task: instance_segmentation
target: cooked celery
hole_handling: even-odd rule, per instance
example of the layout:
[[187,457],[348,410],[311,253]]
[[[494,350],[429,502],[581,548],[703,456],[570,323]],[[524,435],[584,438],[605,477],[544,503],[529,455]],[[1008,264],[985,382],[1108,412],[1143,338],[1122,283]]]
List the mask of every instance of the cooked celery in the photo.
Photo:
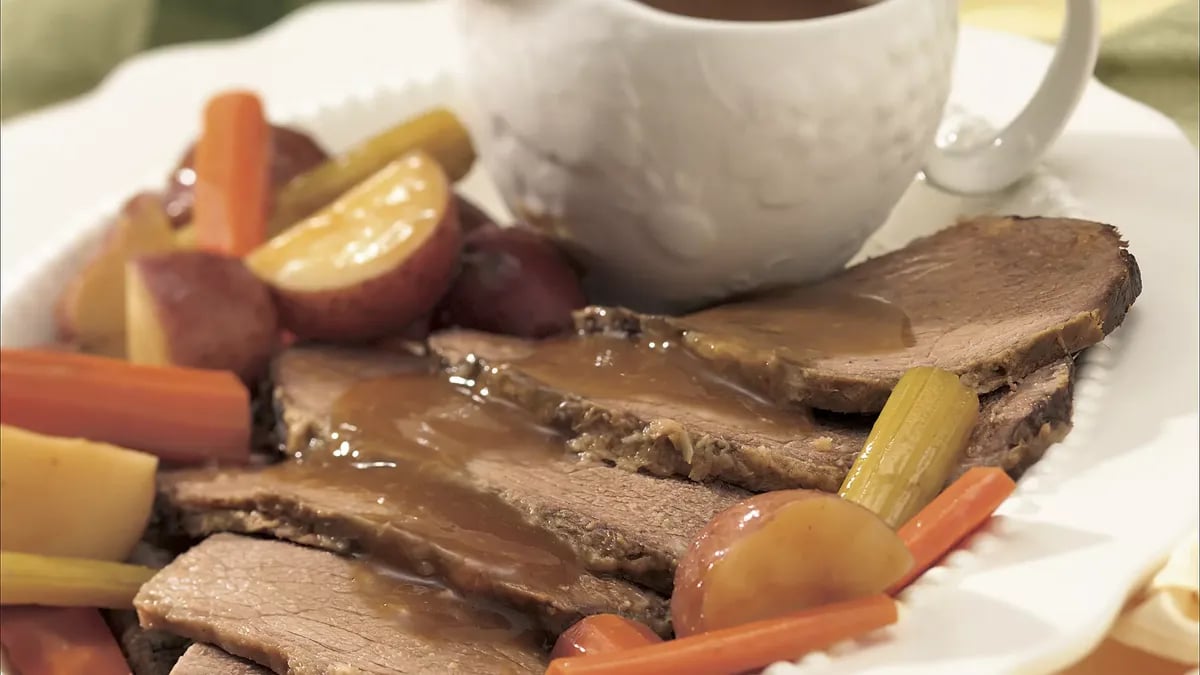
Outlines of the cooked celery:
[[395,159],[412,150],[422,149],[436,159],[452,182],[464,177],[475,161],[475,151],[467,131],[452,112],[439,108],[410,119],[379,134],[289,181],[278,194],[268,233],[274,235],[332,202],[352,187],[362,182]]
[[961,455],[977,420],[980,406],[976,394],[962,384],[954,373],[930,367],[918,367],[906,372],[895,387],[873,427],[862,451],[851,468],[840,489],[840,495],[873,511],[894,528],[903,524],[938,494]]
[[117,609],[129,609],[139,588],[155,574],[155,570],[142,566],[83,559],[45,556],[13,552],[1,552],[0,557],[0,605],[21,604],[94,607]]

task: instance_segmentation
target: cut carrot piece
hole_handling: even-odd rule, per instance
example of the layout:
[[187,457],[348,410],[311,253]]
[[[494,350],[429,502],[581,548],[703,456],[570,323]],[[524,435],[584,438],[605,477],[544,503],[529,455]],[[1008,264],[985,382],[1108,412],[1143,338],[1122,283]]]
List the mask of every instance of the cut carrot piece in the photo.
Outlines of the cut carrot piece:
[[614,614],[599,614],[585,617],[568,628],[557,640],[551,653],[551,659],[563,657],[606,654],[651,644],[662,642],[661,638],[646,625]]
[[204,112],[203,129],[195,149],[194,223],[198,248],[235,256],[245,255],[265,241],[270,184],[271,131],[258,96],[248,91],[231,91],[216,96],[209,101]]
[[83,608],[5,607],[0,613],[0,640],[13,667],[22,675],[129,675],[130,669],[110,630],[96,609]]
[[724,675],[758,669],[780,660],[793,660],[809,652],[825,648],[895,622],[897,618],[896,605],[888,596],[878,595],[812,609],[786,617],[756,622],[606,654],[554,659],[545,675]]
[[898,533],[909,549],[915,562],[908,573],[888,591],[893,594],[902,590],[925,571],[953,549],[972,532],[982,525],[1015,489],[1016,484],[1003,470],[993,467],[975,467],[966,472],[899,529]]
[[115,359],[60,351],[1,349],[0,354],[0,423],[50,435],[77,437],[142,450],[173,462],[234,461],[243,462],[248,459],[251,435],[251,414],[248,391],[235,374],[223,371],[138,365]]

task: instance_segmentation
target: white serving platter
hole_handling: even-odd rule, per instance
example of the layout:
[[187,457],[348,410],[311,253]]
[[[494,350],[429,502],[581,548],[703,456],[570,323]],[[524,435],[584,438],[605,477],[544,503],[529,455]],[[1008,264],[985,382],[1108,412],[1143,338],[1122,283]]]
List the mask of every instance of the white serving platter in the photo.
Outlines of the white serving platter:
[[[970,201],[936,192],[917,181],[890,221],[863,251],[874,254],[975,212],[1079,215],[1119,226],[1143,270],[1144,291],[1123,327],[1087,354],[1077,387],[1075,430],[1027,475],[993,524],[906,593],[901,623],[885,632],[807,658],[797,667],[780,664],[769,673],[981,674],[1053,671],[1083,655],[1103,634],[1128,594],[1196,523],[1200,491],[1198,375],[1198,177],[1196,152],[1176,128],[1160,115],[1093,82],[1067,130],[1034,177],[1008,193]],[[0,131],[0,344],[11,346],[41,342],[52,337],[52,303],[68,272],[95,243],[97,224],[135,189],[156,186],[195,130],[202,102],[211,91],[232,85],[251,86],[263,92],[274,118],[308,128],[334,150],[423,107],[458,102],[447,44],[453,37],[440,2],[332,4],[302,11],[265,33],[240,41],[161,50],[133,60],[89,96],[4,125]],[[1050,58],[1049,48],[1011,36],[965,29],[956,71],[951,123],[966,126],[1004,121],[1034,87]],[[493,209],[501,205],[485,174],[468,176],[465,190]]]

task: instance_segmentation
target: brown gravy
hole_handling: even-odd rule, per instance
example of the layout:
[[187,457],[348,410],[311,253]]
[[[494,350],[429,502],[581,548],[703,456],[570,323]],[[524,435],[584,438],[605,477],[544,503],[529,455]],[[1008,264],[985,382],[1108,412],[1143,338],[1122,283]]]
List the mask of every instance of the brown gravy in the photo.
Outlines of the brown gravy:
[[777,21],[809,19],[852,11],[874,3],[880,0],[637,0],[644,4],[666,12],[697,18],[736,21]]
[[669,339],[649,339],[638,342],[623,338],[603,335],[589,335],[542,342],[528,357],[515,361],[521,370],[549,385],[596,400],[633,401],[651,405],[667,403],[687,408],[690,414],[774,436],[791,435],[812,428],[806,411],[780,409],[720,376],[703,362]]
[[432,544],[455,552],[469,566],[498,579],[535,580],[550,589],[573,582],[583,572],[572,551],[557,538],[526,522],[518,511],[495,496],[471,486],[464,477],[467,463],[478,457],[503,457],[506,461],[524,462],[561,456],[564,451],[560,438],[535,426],[499,402],[480,402],[443,377],[415,373],[368,381],[353,386],[333,407],[329,448],[307,450],[295,466],[304,468],[306,479],[352,485],[401,506],[397,510],[414,515],[402,525]]
[[703,347],[706,342],[705,333],[717,334],[755,350],[772,351],[799,361],[836,356],[886,353],[911,347],[915,342],[910,319],[900,307],[882,298],[822,288],[777,291],[739,302],[717,306],[685,317],[675,322],[692,334],[685,337],[690,347]]
[[506,606],[465,599],[434,580],[404,573],[369,560],[359,560],[355,584],[359,593],[372,599],[375,610],[381,618],[385,618],[410,633],[450,641],[469,643],[518,643],[539,647],[543,639],[527,616]]
[[[470,463],[480,459],[519,463],[558,462],[566,452],[563,437],[534,424],[526,414],[456,378],[425,372],[391,375],[354,384],[333,404],[326,443],[313,443],[288,462],[267,469],[294,483],[332,487],[353,496],[349,501],[361,505],[358,539],[373,564],[364,563],[360,588],[382,612],[407,630],[455,641],[526,640],[532,625],[517,613],[450,593],[442,581],[469,593],[479,579],[509,580],[551,595],[564,591],[587,573],[573,551],[555,536],[532,524],[513,506],[471,482]],[[641,342],[613,336],[593,335],[546,341],[514,360],[518,368],[549,385],[600,400],[628,401],[650,407],[668,404],[693,415],[769,435],[792,436],[812,427],[807,411],[780,409],[726,380],[675,340],[644,337]],[[886,349],[911,341],[911,330],[903,313],[884,301],[862,297],[811,297],[799,291],[697,313],[685,319],[689,329],[699,332],[720,326],[722,333],[759,346],[786,344],[799,353]],[[407,577],[376,566],[375,562],[402,570]],[[769,326],[759,322],[764,315],[772,316]]]
[[[357,539],[372,563],[364,563],[360,589],[377,603],[377,608],[407,630],[446,640],[473,641],[530,639],[531,622],[518,612],[452,594],[440,581],[452,580],[456,588],[471,589],[479,579],[507,579],[552,595],[579,579],[585,572],[573,551],[549,532],[527,523],[519,512],[501,499],[469,484],[466,467],[473,459],[502,457],[509,462],[539,462],[563,456],[563,439],[535,425],[500,401],[482,401],[445,376],[413,372],[356,383],[334,403],[327,442],[311,444],[287,462],[266,469],[287,482],[333,488],[350,496],[347,502],[364,505],[355,517],[379,526],[360,528]],[[435,561],[454,559],[453,570],[440,569]],[[374,505],[392,504],[392,509],[372,509]],[[400,538],[388,532],[404,532]]]

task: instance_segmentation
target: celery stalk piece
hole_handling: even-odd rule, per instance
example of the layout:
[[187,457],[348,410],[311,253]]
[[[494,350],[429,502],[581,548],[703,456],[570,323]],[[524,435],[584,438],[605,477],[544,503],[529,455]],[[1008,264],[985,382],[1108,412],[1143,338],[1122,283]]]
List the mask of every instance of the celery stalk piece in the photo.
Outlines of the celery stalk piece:
[[873,427],[862,451],[851,468],[839,492],[842,497],[870,509],[894,528],[901,526],[939,493],[962,454],[979,416],[979,402],[975,392],[965,387],[954,373],[930,367],[912,368],[904,374],[891,394]]
[[366,140],[349,150],[294,178],[283,187],[276,199],[273,216],[269,224],[269,235],[273,236],[334,201],[351,188],[361,183],[394,160],[413,150],[423,150],[436,159],[453,183],[468,173],[475,160],[475,151],[468,132],[452,112],[439,108],[409,119]]
[[155,574],[156,570],[142,566],[86,559],[45,556],[7,551],[0,553],[0,605],[25,604],[55,606],[71,606],[128,609],[132,607],[132,600],[142,585]]

